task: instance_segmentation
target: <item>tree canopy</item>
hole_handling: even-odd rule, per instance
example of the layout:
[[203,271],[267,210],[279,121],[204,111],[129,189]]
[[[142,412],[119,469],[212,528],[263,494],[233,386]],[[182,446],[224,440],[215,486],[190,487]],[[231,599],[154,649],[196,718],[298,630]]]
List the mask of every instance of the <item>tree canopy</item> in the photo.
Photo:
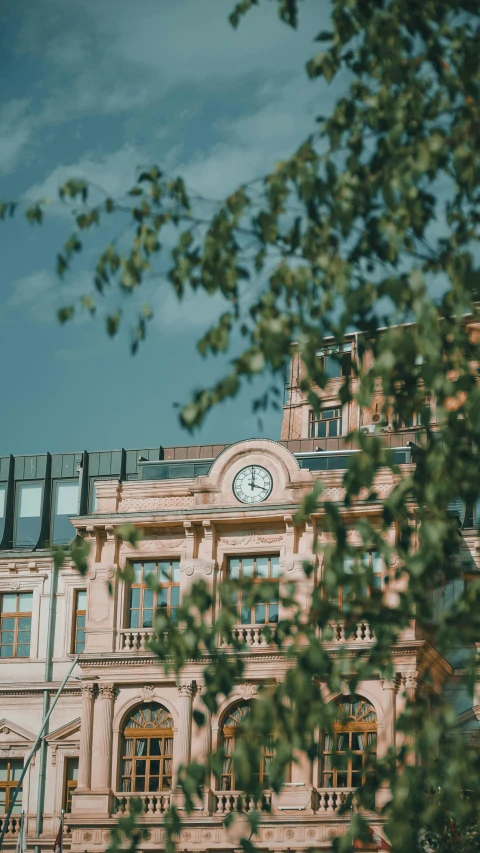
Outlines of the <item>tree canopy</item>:
[[[260,793],[256,768],[259,745],[274,731],[276,750],[271,769],[271,788],[280,788],[288,763],[302,752],[312,759],[315,729],[332,730],[333,708],[323,700],[320,682],[335,693],[347,675],[353,691],[368,676],[394,677],[391,647],[414,617],[426,628],[436,649],[447,658],[453,645],[467,650],[459,677],[472,698],[477,677],[476,643],[480,637],[480,582],[472,582],[436,623],[432,615],[432,591],[462,576],[458,519],[447,510],[453,496],[469,504],[479,498],[480,392],[478,374],[480,336],[472,324],[478,314],[479,256],[480,9],[474,0],[332,0],[330,29],[314,35],[320,51],[307,59],[306,70],[312,80],[341,81],[345,91],[327,116],[318,116],[308,140],[262,179],[240,187],[208,214],[202,199],[190,193],[180,177],[164,175],[160,163],[138,173],[127,202],[109,198],[91,206],[89,184],[75,175],[60,188],[60,196],[71,209],[75,227],[57,256],[58,276],[68,276],[91,231],[117,219],[131,224],[131,239],[108,243],[98,258],[90,290],[77,305],[66,305],[59,313],[60,322],[74,321],[79,309],[98,314],[104,293],[137,291],[157,264],[180,298],[191,288],[225,297],[228,307],[197,343],[201,357],[229,351],[233,335],[239,333],[244,345],[226,375],[211,387],[201,389],[181,408],[181,424],[192,431],[218,402],[235,395],[244,382],[260,374],[281,376],[296,345],[305,368],[301,388],[317,411],[327,379],[316,353],[327,335],[340,343],[347,331],[358,330],[361,355],[370,354],[369,367],[344,380],[339,399],[368,406],[375,388],[381,388],[385,413],[400,421],[420,412],[423,426],[412,471],[401,477],[380,435],[351,435],[362,452],[354,455],[344,478],[344,505],[323,500],[319,490],[307,499],[296,516],[299,524],[319,506],[332,543],[324,549],[324,574],[304,615],[297,606],[293,588],[283,600],[292,615],[277,626],[274,639],[293,663],[283,683],[260,692],[234,759],[239,788],[258,800]],[[391,793],[384,810],[385,829],[395,852],[444,848],[455,835],[450,825],[469,827],[477,821],[480,792],[479,758],[456,728],[452,704],[431,698],[428,666],[415,698],[397,723],[406,745],[376,762],[355,796],[357,805],[347,837],[335,840],[339,850],[348,850],[353,838],[369,839],[361,808],[372,809],[374,792],[387,785]],[[388,565],[395,556],[395,577],[409,579],[394,608],[364,592],[372,570],[361,563],[354,574],[350,593],[352,618],[370,622],[376,639],[369,656],[331,658],[319,631],[339,615],[327,594],[344,579],[344,558],[351,555],[343,512],[365,488],[374,501],[378,470],[387,467],[397,483],[383,505],[380,530],[363,517],[356,523],[365,551],[374,546]],[[180,629],[163,615],[157,616],[155,651],[164,666],[179,673],[186,660],[206,658],[204,704],[212,712],[242,673],[242,657],[228,658],[215,646],[218,633],[232,638],[231,582],[221,587],[222,606],[212,627],[199,618],[212,605],[207,589],[198,583],[179,611]],[[190,808],[206,771],[194,763],[182,771],[181,782]],[[276,0],[277,11],[284,25],[295,27],[303,6],[299,0]],[[134,323],[132,349],[136,350],[145,337],[152,309],[146,304]],[[127,832],[134,847],[141,833],[133,815],[120,821],[113,847]],[[237,28],[246,14],[255,14],[256,0],[244,0],[235,6],[229,20]],[[41,223],[49,208],[40,200],[27,205],[26,215],[31,224]],[[246,853],[252,850],[261,811],[248,812],[252,837],[241,842]],[[120,307],[106,317],[108,334],[114,335],[123,319]],[[180,822],[174,807],[165,817],[171,844]],[[0,216],[19,214],[22,206],[8,200],[0,206]],[[245,594],[256,600],[269,593],[244,581]],[[435,398],[437,423],[431,424],[427,399]],[[397,542],[387,544],[386,533],[395,525]],[[247,312],[242,299],[246,286],[252,289]],[[218,772],[221,755],[210,756],[211,768]],[[273,389],[259,404],[276,403]],[[163,248],[175,241],[169,261]]]

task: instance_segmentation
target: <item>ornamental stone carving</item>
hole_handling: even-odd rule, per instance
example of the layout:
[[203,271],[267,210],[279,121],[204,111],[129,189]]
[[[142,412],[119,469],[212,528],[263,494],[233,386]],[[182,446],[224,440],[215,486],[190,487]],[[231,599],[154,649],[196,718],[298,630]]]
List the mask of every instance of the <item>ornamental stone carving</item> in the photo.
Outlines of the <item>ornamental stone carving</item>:
[[250,700],[256,696],[258,692],[258,688],[256,684],[248,683],[244,683],[236,686],[235,692],[239,694],[244,701]]
[[170,497],[158,497],[131,499],[121,500],[121,512],[134,512],[144,510],[178,508],[186,508],[193,507],[194,503],[194,497],[187,496],[177,497],[174,496]]
[[185,543],[185,538],[177,539],[170,539],[150,538],[145,540],[140,540],[137,544],[136,549],[128,548],[128,553],[132,553],[136,554],[138,553],[153,552],[180,549]]
[[115,700],[115,689],[114,685],[110,684],[103,684],[99,686],[99,698],[107,700]]
[[158,698],[155,692],[154,686],[150,685],[146,685],[142,687],[139,693],[140,697],[142,698],[145,703],[154,701]]
[[181,697],[187,697],[189,698],[194,696],[196,691],[196,685],[192,682],[183,683],[178,686],[178,692]]
[[273,544],[282,542],[284,538],[284,534],[275,534],[261,535],[251,531],[245,534],[234,537],[219,537],[219,544],[226,546],[241,546],[261,544]]

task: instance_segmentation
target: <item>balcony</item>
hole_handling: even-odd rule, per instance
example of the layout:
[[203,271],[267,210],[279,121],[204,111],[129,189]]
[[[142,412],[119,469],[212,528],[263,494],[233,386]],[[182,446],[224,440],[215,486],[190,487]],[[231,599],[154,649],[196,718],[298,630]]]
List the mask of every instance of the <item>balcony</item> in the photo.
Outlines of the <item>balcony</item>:
[[[6,832],[4,837],[7,842],[10,839],[17,839],[19,834],[20,824],[20,815],[13,815],[9,821],[9,825]],[[2,814],[4,815],[0,815],[0,833],[3,829],[6,818],[6,814]]]
[[[232,635],[235,641],[243,643],[248,646],[254,648],[266,647],[274,644],[272,640],[267,638],[266,634],[274,631],[275,625],[266,626],[261,624],[248,625],[243,624],[232,627]],[[224,646],[231,645],[223,639],[219,639],[219,645]]]
[[361,644],[366,643],[370,643],[375,641],[374,633],[367,622],[363,621],[355,625],[348,626],[344,621],[339,622],[329,622],[329,628],[332,633],[332,637],[324,636],[325,642],[340,643],[356,643]]
[[224,816],[232,812],[242,812],[246,813],[258,808],[262,811],[270,811],[271,807],[271,792],[266,792],[263,794],[260,802],[256,802],[250,797],[240,792],[234,791],[213,791],[213,803],[212,814],[219,816]]
[[141,800],[142,806],[142,811],[146,817],[159,815],[165,813],[170,806],[170,792],[154,793],[142,794],[144,793],[126,793],[122,792],[114,795],[114,812],[120,815],[126,815],[130,814],[130,803],[133,798]]
[[[328,816],[338,811],[345,802],[349,794],[351,794],[356,790],[353,788],[345,788],[335,789],[329,788],[327,789],[317,789],[313,792],[312,799],[313,810],[317,816]],[[354,804],[352,809],[355,810]]]
[[127,650],[132,652],[139,651],[149,651],[147,643],[155,637],[153,629],[136,629],[126,628],[118,631],[118,647],[119,651]]

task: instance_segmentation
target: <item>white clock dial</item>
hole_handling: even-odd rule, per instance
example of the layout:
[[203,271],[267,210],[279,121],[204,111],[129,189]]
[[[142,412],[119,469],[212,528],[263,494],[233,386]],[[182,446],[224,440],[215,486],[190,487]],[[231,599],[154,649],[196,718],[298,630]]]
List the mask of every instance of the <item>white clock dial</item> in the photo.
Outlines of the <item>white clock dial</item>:
[[242,469],[236,476],[233,483],[233,490],[235,495],[239,501],[250,504],[264,501],[271,493],[273,484],[272,477],[268,470],[259,465],[252,465]]

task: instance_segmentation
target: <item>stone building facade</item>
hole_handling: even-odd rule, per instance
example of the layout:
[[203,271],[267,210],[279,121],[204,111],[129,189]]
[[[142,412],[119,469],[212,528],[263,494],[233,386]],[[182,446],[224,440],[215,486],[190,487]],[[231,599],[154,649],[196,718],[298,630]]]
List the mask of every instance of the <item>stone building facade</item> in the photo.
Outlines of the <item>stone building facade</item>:
[[[250,439],[231,445],[5,458],[0,460],[0,509],[4,508],[0,558],[0,822],[4,819],[11,793],[40,726],[41,718],[77,653],[79,661],[53,713],[45,738],[25,777],[21,800],[6,836],[6,849],[13,849],[18,831],[18,813],[26,810],[28,849],[51,849],[63,808],[66,814],[65,849],[77,853],[102,853],[119,814],[127,814],[130,797],[141,796],[149,834],[141,850],[162,849],[162,816],[171,801],[183,807],[175,782],[178,766],[190,758],[200,759],[221,741],[233,747],[236,721],[246,712],[260,685],[282,679],[287,662],[265,639],[263,626],[282,615],[275,601],[261,611],[240,609],[237,631],[247,643],[245,676],[205,728],[198,730],[191,714],[202,698],[202,666],[192,662],[178,680],[164,674],[147,647],[156,606],[175,607],[194,581],[203,577],[217,600],[219,586],[228,573],[298,581],[298,593],[306,609],[314,577],[306,580],[301,567],[306,558],[322,563],[313,553],[314,537],[327,542],[321,528],[321,510],[301,529],[293,527],[294,510],[318,477],[323,481],[326,499],[342,500],[342,477],[353,449],[341,439],[353,424],[375,425],[375,410],[363,413],[341,407],[335,395],[339,379],[334,375],[325,394],[325,417],[312,416],[294,381],[288,384],[281,441]],[[359,764],[349,763],[343,772],[330,770],[326,741],[316,764],[296,764],[280,795],[268,790],[268,761],[263,764],[265,796],[270,806],[260,828],[259,845],[267,850],[331,849],[332,837],[345,831],[349,818],[336,813],[343,793],[356,784],[367,739],[381,756],[396,739],[395,721],[424,666],[432,668],[435,691],[449,690],[455,682],[454,665],[440,656],[413,622],[393,652],[396,674],[392,681],[374,679],[360,685],[356,696],[350,698],[348,687],[331,702],[351,702],[352,729],[345,736],[356,737]],[[221,822],[238,800],[234,777],[227,760],[221,780],[212,777],[194,814],[185,817],[179,848],[187,851],[236,850],[239,841]],[[87,576],[82,578],[69,561],[55,574],[51,543],[68,543],[75,529],[91,543]],[[354,522],[362,514],[380,522],[382,503],[394,484],[387,469],[377,479],[378,503],[367,502],[362,494],[348,512],[355,544]],[[384,433],[404,472],[411,467],[409,442],[415,438],[415,425]],[[341,644],[367,650],[372,641],[368,625],[359,625],[355,637],[346,638],[342,624],[335,625],[330,646],[333,655]],[[459,725],[472,732],[477,731],[480,703],[469,706],[458,696]],[[143,538],[136,549],[117,537],[118,526],[127,522],[142,528]],[[375,570],[391,604],[395,601],[395,586],[384,581],[394,567],[375,563]],[[476,560],[477,544],[473,515],[471,525],[463,517],[465,544]],[[117,580],[116,570],[132,563],[135,577],[130,588]],[[156,601],[143,582],[150,571],[163,581]],[[363,743],[355,733],[355,720],[368,724]],[[372,828],[381,837],[381,822],[372,814]],[[343,366],[356,355],[353,339]]]

